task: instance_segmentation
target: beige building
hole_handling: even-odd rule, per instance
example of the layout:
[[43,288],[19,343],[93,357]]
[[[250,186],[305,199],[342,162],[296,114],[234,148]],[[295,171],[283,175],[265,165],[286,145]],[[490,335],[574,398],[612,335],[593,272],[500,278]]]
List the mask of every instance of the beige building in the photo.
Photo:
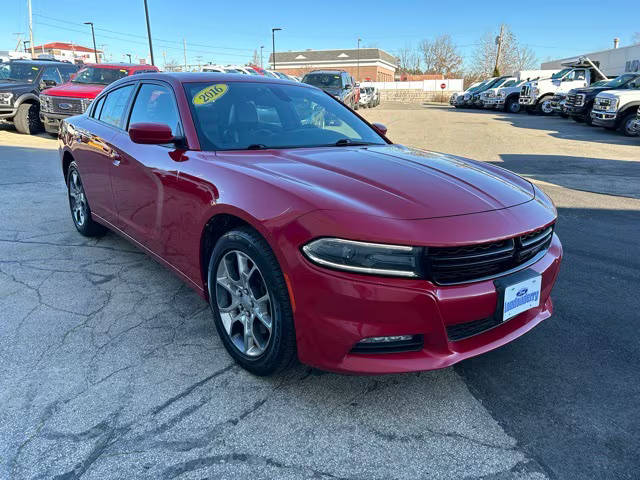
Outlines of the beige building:
[[[397,59],[382,49],[374,48],[363,48],[359,49],[329,50],[314,50],[275,52],[275,70],[294,76],[301,76],[310,71],[321,69],[337,69],[347,71],[357,82],[368,81],[385,81],[390,82],[394,81],[394,75],[397,68]],[[273,68],[273,53],[269,58],[269,68]]]
[[[40,45],[34,47],[34,52],[36,56],[40,54],[50,54],[57,60],[65,60],[74,63],[95,63],[94,49],[71,43],[61,42],[52,42]],[[101,50],[96,51],[99,62],[103,61]]]

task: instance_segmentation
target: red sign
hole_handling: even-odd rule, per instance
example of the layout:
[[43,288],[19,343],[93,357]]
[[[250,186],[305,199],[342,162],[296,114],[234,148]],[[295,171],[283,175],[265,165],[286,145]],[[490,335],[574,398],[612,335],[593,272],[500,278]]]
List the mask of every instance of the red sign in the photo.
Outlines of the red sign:
[[444,90],[446,88],[446,84],[445,83],[441,83],[443,84],[440,84],[440,88]]

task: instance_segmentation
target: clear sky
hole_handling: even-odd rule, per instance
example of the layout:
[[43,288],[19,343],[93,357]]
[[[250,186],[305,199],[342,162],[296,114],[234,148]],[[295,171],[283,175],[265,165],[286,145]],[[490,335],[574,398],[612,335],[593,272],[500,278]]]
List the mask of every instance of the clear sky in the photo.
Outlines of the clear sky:
[[[211,0],[148,0],[149,5],[156,64],[163,66],[163,51],[168,59],[183,63],[182,40],[186,38],[188,63],[244,63],[250,60],[253,51],[263,45],[265,64],[271,49],[271,27],[280,27],[284,30],[276,33],[276,50],[355,48],[358,36],[363,39],[361,45],[383,48],[393,54],[397,49],[443,33],[449,33],[467,58],[473,51],[474,45],[485,32],[498,30],[500,22],[508,23],[521,43],[532,47],[540,61],[610,48],[614,37],[620,37],[621,46],[630,44],[634,33],[640,30],[640,3],[636,1],[543,1],[472,2],[388,0],[383,2],[339,0],[328,1],[252,0],[237,1]],[[143,0],[33,0],[34,44],[56,41],[72,42],[91,47],[90,28],[82,22],[93,21],[96,28],[96,42],[99,49],[103,44],[109,60],[122,61],[125,53],[131,53],[134,59],[148,56]],[[28,37],[27,0],[0,0],[0,50],[14,49],[17,37],[13,33],[23,32]]]

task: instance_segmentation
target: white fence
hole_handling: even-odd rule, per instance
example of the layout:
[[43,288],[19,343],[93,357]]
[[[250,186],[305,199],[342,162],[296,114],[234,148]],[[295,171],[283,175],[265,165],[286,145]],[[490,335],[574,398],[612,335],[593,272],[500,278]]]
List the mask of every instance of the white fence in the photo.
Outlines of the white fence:
[[[442,80],[427,80],[417,81],[395,82],[361,82],[362,87],[371,85],[376,87],[381,90],[419,90],[431,92],[437,92],[443,90],[449,92],[459,92],[463,91],[463,79],[446,79]],[[445,84],[445,89],[441,88],[442,84]]]

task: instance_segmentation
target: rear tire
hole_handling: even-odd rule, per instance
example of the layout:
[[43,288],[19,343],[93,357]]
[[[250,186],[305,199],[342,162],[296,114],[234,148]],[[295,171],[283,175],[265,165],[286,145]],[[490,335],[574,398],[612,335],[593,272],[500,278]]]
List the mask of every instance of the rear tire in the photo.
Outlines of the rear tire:
[[36,103],[24,103],[18,106],[17,112],[14,118],[14,122],[16,129],[19,133],[31,135],[42,131],[43,127],[39,117],[39,105]]
[[[215,245],[208,265],[208,292],[215,325],[222,342],[230,356],[242,367],[255,375],[266,376],[285,369],[294,362],[297,354],[294,323],[288,288],[276,257],[267,242],[251,228],[243,227],[226,232]],[[241,266],[242,271],[249,274],[241,275]],[[266,324],[271,326],[270,332]],[[234,257],[237,261],[234,267]]]
[[72,217],[75,226],[79,233],[87,237],[96,237],[104,235],[107,231],[107,228],[93,220],[88,202],[78,169],[76,162],[71,162],[68,171],[67,177],[68,199]]
[[571,116],[572,120],[573,120],[578,123],[582,123],[585,122],[585,119],[581,117],[577,116]]

